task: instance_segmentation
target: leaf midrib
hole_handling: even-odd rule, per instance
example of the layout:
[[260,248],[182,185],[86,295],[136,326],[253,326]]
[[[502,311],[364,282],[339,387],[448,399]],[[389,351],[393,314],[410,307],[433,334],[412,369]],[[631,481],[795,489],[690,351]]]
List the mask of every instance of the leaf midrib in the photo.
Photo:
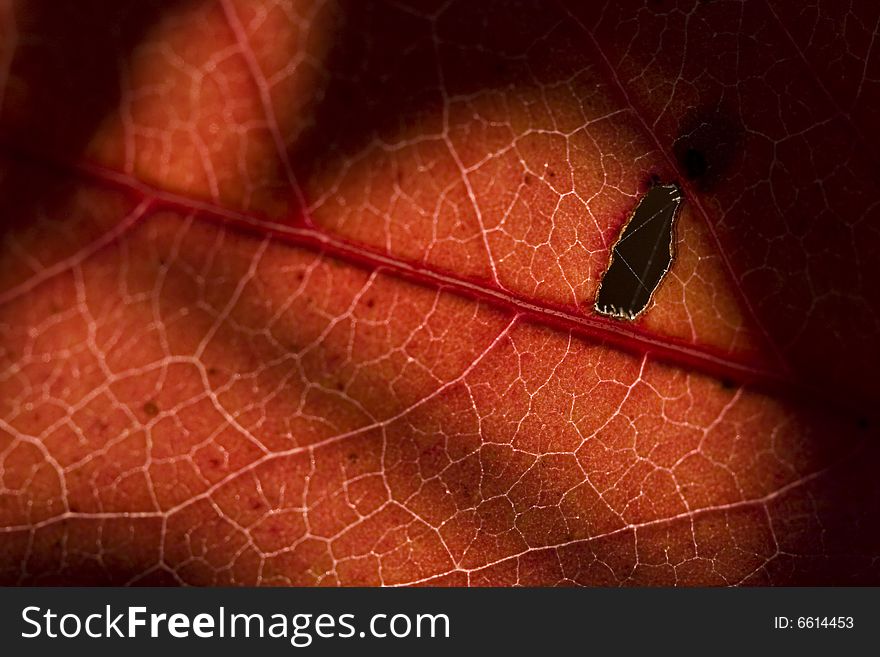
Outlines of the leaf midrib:
[[[644,355],[719,379],[785,396],[821,398],[828,404],[827,395],[795,378],[758,364],[749,363],[717,350],[665,336],[656,336],[637,325],[604,318],[576,314],[563,307],[535,300],[493,286],[490,282],[434,271],[429,267],[392,256],[319,229],[311,222],[302,222],[296,226],[285,225],[257,215],[237,211],[155,187],[129,174],[101,165],[63,161],[44,153],[35,153],[0,142],[0,151],[12,159],[25,159],[108,188],[114,188],[133,196],[137,205],[146,205],[139,217],[102,244],[90,256],[111,245],[159,211],[170,210],[190,215],[197,219],[229,227],[246,234],[267,236],[288,245],[317,251],[357,267],[380,271],[420,284],[478,300],[527,321],[554,327],[634,353]],[[26,281],[2,296],[0,303],[7,303],[36,287]],[[830,405],[850,406],[844,399]],[[66,268],[58,268],[51,276],[61,275]],[[92,244],[82,247],[87,251]]]

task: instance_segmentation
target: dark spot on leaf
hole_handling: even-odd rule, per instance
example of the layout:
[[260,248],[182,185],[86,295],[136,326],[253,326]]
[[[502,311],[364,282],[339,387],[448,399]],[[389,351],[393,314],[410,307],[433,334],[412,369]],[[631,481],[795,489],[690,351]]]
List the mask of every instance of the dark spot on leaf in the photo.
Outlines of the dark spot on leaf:
[[686,177],[691,180],[697,179],[705,175],[707,169],[707,165],[704,153],[694,148],[688,148],[684,153],[681,159],[680,163]]
[[157,404],[152,400],[148,400],[143,406],[143,410],[146,415],[151,418],[157,416],[159,412],[159,408]]
[[551,169],[548,168],[546,171],[549,178],[555,178],[555,172]]
[[719,108],[714,107],[706,111],[692,113],[686,116],[680,125],[679,135],[674,144],[673,150],[679,169],[684,177],[699,191],[708,191],[724,179],[734,162],[742,141],[743,130],[739,124]]
[[677,185],[669,184],[652,187],[640,201],[612,250],[611,262],[602,279],[594,307],[598,313],[620,319],[633,320],[646,308],[654,291],[672,264],[672,231],[682,196]]
[[368,299],[365,303],[366,307],[372,309],[375,305],[375,301],[372,299]]
[[731,390],[735,388],[735,383],[731,380],[726,378],[722,378],[720,382],[721,387],[726,390]]
[[865,416],[859,416],[856,421],[856,425],[859,430],[865,431],[870,428],[870,420]]
[[347,458],[350,463],[354,463],[358,461],[358,457],[357,453],[353,452],[350,452],[347,456]]

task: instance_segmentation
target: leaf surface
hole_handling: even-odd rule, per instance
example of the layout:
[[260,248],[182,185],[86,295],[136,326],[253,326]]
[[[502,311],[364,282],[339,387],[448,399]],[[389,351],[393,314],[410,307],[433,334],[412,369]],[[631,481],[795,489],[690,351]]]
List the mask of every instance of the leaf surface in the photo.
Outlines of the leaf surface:
[[[783,584],[876,582],[879,534],[876,424],[879,282],[870,258],[878,245],[877,130],[867,110],[877,95],[877,7],[722,2],[525,4],[503,10],[488,3],[142,3],[15,3],[0,16],[0,205],[4,217],[0,269],[0,574],[9,583],[370,584]],[[672,267],[635,323],[599,316],[592,308],[610,250],[640,197],[657,181],[678,183],[683,193]]]

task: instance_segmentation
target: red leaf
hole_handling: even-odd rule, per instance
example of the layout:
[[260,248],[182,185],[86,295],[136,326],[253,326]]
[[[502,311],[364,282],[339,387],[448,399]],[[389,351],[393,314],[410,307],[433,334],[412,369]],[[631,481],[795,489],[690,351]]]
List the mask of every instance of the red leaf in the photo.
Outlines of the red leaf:
[[[879,282],[871,260],[880,243],[875,123],[869,114],[880,92],[873,43],[880,7],[718,2],[611,3],[600,11],[577,3],[537,3],[499,10],[483,2],[407,8],[392,4],[228,3],[17,3],[0,18],[0,201],[4,218],[0,283],[0,507],[2,580],[9,583],[378,584],[782,584],[878,582],[879,498],[875,481]],[[678,183],[684,194],[672,267],[644,314],[632,323],[599,316],[591,308],[613,244],[641,195],[655,180]]]

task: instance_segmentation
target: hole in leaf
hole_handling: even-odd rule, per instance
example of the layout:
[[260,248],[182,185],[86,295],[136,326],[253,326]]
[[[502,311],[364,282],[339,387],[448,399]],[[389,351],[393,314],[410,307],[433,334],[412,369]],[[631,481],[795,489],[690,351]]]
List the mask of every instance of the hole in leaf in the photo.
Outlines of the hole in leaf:
[[634,320],[647,306],[653,293],[672,264],[673,253],[672,231],[682,197],[679,187],[674,184],[652,186],[641,200],[624,228],[612,251],[611,262],[602,280],[594,307],[598,313],[621,319]]

